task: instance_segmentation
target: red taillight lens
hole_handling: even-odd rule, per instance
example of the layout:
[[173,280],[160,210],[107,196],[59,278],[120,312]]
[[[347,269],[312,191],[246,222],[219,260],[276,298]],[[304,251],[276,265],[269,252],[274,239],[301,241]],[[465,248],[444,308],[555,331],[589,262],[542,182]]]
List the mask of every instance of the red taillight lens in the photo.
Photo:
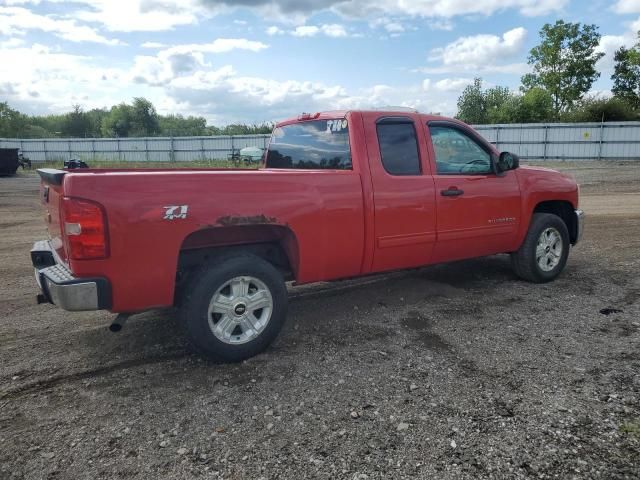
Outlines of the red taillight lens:
[[64,197],[63,202],[63,209],[62,230],[68,257],[73,260],[96,259],[108,257],[107,227],[105,215],[102,208],[99,204],[85,200]]

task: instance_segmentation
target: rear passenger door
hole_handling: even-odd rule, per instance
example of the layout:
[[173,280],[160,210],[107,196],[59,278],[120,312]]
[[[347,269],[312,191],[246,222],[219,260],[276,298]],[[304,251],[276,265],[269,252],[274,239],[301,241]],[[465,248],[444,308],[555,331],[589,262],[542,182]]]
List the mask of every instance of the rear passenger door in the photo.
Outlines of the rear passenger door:
[[374,215],[375,221],[374,234],[375,240],[372,271],[380,271],[410,267],[427,264],[430,260],[436,236],[435,225],[435,194],[426,147],[426,140],[417,115],[388,116],[374,112],[365,112],[363,116],[374,200]]
[[513,247],[521,215],[520,190],[516,174],[513,170],[497,175],[494,170],[493,157],[497,154],[490,145],[470,128],[454,122],[436,121],[427,124],[432,152],[437,208],[437,228],[438,240],[435,247],[433,261],[438,262],[468,258],[510,251]]

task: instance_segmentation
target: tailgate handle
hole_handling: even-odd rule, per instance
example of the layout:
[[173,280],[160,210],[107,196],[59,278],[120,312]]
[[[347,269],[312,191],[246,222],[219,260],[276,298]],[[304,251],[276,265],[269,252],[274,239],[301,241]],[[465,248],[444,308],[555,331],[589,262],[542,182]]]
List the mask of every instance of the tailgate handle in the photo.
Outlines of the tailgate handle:
[[464,194],[464,191],[459,189],[456,187],[449,187],[449,189],[443,190],[440,192],[442,196],[449,197],[459,196]]

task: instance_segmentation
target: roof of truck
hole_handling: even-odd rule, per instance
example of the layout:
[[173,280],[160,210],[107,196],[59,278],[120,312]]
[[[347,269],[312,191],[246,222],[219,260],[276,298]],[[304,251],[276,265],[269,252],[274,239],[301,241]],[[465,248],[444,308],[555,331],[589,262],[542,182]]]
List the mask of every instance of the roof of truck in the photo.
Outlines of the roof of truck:
[[409,114],[417,114],[428,120],[447,120],[450,118],[432,113],[424,113],[412,108],[402,107],[384,107],[375,109],[368,109],[336,110],[311,113],[303,113],[298,116],[289,118],[276,123],[276,126],[282,126],[302,121],[319,120],[326,120],[330,119],[343,118],[349,113],[369,113],[373,112],[378,113],[383,113],[387,115],[396,115],[401,116]]

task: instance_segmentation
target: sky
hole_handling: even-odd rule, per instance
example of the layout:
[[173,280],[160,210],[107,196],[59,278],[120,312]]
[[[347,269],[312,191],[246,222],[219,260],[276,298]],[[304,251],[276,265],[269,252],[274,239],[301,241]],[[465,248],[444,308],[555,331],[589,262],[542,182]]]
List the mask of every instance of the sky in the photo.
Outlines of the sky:
[[458,96],[474,77],[481,77],[486,87],[499,85],[518,90],[521,76],[529,71],[527,52],[538,43],[540,27],[557,19],[598,25],[602,37],[599,48],[606,56],[597,64],[602,76],[593,86],[593,94],[609,95],[614,51],[622,45],[633,46],[640,26],[640,0],[291,0],[76,0],[0,0],[0,100],[23,112],[33,114],[62,113],[79,104],[85,109],[111,106],[141,96],[153,101],[159,113],[205,116],[209,124],[249,123],[279,120],[304,112],[389,106],[405,106],[454,116]]

